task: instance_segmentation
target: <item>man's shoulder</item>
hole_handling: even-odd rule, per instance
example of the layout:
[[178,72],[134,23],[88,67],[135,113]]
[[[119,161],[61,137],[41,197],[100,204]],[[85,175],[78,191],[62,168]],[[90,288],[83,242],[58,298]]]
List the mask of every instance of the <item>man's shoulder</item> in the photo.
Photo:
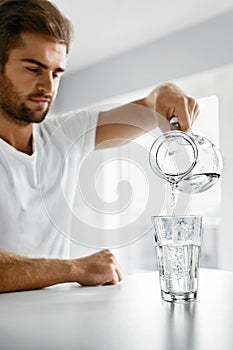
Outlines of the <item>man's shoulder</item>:
[[36,125],[36,128],[39,132],[41,136],[45,138],[49,137],[53,134],[60,135],[60,137],[63,135],[67,137],[75,137],[85,134],[85,132],[96,128],[98,117],[98,111],[87,109],[89,110],[83,110],[73,111],[60,115],[52,115],[47,118],[41,123]]
[[89,109],[87,110],[76,110],[67,112],[63,114],[52,114],[41,123],[41,126],[58,126],[64,123],[74,122],[75,123],[79,122],[81,123],[84,119],[88,118],[92,118],[96,116],[98,112],[94,110]]

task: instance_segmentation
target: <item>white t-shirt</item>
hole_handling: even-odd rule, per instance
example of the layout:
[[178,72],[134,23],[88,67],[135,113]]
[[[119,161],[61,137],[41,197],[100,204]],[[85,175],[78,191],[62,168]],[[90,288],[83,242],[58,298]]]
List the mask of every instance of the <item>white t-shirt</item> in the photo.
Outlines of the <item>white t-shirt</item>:
[[17,150],[0,138],[0,248],[20,255],[34,257],[50,257],[67,258],[69,254],[69,236],[71,228],[72,215],[72,209],[78,181],[80,165],[84,158],[94,147],[98,112],[88,111],[71,113],[65,116],[54,119],[47,119],[39,124],[33,124],[33,154],[30,156]]

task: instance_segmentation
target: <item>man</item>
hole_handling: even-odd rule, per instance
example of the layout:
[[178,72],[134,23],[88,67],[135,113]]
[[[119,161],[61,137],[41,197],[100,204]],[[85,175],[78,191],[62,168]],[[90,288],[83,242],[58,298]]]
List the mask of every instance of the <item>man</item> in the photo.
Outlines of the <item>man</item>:
[[[120,268],[113,254],[108,249],[83,258],[67,260],[69,245],[65,234],[69,231],[71,222],[70,212],[64,204],[64,192],[68,203],[72,207],[74,190],[80,164],[83,158],[93,147],[119,146],[123,140],[132,139],[156,127],[160,121],[154,116],[158,113],[168,120],[174,115],[177,116],[182,130],[188,130],[198,114],[198,104],[173,84],[164,84],[158,87],[142,100],[108,111],[98,113],[89,111],[77,113],[61,118],[44,120],[49,109],[56,96],[60,78],[65,69],[72,31],[70,23],[48,0],[0,0],[0,172],[1,176],[0,189],[0,292],[42,288],[58,283],[77,282],[82,285],[115,284],[122,279]],[[75,142],[72,152],[66,152]]]

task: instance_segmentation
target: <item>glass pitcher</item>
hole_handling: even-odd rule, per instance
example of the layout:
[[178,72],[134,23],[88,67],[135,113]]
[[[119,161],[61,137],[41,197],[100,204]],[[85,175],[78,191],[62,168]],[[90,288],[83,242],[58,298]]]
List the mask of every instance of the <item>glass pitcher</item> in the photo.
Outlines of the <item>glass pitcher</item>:
[[149,155],[149,159],[152,170],[159,176],[167,181],[174,186],[177,190],[188,193],[200,193],[212,187],[219,180],[223,166],[222,156],[216,146],[209,140],[205,137],[191,133],[191,131],[186,133],[179,130],[178,118],[174,117],[170,119],[171,131],[165,132],[155,140],[151,147]]

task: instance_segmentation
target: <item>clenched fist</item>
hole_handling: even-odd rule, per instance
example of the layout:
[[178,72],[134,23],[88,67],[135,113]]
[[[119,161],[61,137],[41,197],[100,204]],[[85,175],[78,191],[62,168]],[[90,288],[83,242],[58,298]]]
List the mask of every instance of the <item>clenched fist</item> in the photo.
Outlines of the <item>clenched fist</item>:
[[99,252],[98,252],[83,258],[75,259],[72,260],[72,266],[73,264],[72,273],[72,280],[82,285],[89,286],[109,284],[115,284],[122,280],[122,277],[119,265],[113,254],[112,254],[110,250],[104,250]]

